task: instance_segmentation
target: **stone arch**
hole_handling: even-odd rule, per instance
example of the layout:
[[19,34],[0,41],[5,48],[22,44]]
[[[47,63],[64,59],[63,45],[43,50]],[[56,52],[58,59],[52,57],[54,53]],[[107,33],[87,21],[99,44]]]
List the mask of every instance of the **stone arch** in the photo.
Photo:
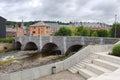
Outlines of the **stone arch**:
[[21,48],[22,44],[18,41],[16,42],[15,43],[15,50],[21,50]]
[[76,52],[80,50],[80,49],[84,46],[80,45],[76,44],[78,45],[73,45],[68,48],[65,54],[66,55],[73,54],[73,52]]
[[44,45],[41,51],[42,54],[45,55],[54,55],[59,54],[60,56],[61,52],[61,51],[58,46],[54,43],[48,43]]
[[38,49],[37,45],[33,42],[28,42],[25,46],[24,50],[38,50]]

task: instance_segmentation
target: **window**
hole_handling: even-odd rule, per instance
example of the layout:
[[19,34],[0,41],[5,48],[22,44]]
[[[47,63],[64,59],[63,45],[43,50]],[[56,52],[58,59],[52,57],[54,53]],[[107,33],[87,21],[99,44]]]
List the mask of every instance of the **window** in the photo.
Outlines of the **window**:
[[35,34],[35,31],[31,32],[34,34]]

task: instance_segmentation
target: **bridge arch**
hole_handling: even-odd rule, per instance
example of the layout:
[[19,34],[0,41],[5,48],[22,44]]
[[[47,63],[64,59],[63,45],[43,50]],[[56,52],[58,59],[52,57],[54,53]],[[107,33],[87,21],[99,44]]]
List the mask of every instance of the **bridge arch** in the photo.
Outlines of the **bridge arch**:
[[43,47],[41,51],[42,54],[45,55],[54,55],[59,54],[60,56],[61,52],[61,51],[58,46],[54,43],[46,43]]
[[75,44],[77,45],[73,45],[68,48],[65,54],[66,55],[73,54],[75,52],[79,51],[83,46],[84,45]]
[[16,43],[15,41],[15,49],[17,50],[21,50],[21,46],[22,46],[21,42],[17,41]]
[[37,45],[33,42],[29,42],[25,45],[24,50],[38,50],[38,49]]

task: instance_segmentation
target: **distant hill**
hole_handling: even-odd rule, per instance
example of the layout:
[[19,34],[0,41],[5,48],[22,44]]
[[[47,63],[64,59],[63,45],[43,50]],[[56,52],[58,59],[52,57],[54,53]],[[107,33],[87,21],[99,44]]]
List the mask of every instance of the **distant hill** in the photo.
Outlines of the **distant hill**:
[[[21,23],[21,22],[9,21],[7,21],[7,25],[10,25],[15,26],[13,25],[18,24],[20,27]],[[24,22],[24,25],[27,26],[31,25],[37,22],[40,22],[38,21],[31,21],[27,22]]]
[[[59,21],[44,21],[42,22],[49,23],[58,23],[60,25],[66,25],[70,23],[67,23]],[[18,24],[20,27],[21,22],[9,21],[7,21],[7,25],[10,25],[15,26],[13,25]],[[24,22],[24,25],[28,27],[30,27],[28,26],[38,22],[40,21],[27,21],[29,22]]]

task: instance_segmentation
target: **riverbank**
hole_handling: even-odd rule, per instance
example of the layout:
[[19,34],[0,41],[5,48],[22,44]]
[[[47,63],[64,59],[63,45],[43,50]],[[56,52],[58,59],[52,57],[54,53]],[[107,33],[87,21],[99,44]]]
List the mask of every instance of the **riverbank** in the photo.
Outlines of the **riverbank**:
[[12,43],[0,43],[0,53],[5,52],[12,50],[14,50],[14,44]]
[[[60,60],[61,57],[62,59],[62,56],[60,55],[53,55],[44,57],[43,58],[40,54],[36,53],[32,55],[30,55],[26,54],[32,51],[17,51],[14,53],[10,53],[9,55],[5,54],[4,53],[2,58],[1,56],[1,59],[6,57],[9,56],[13,56],[15,60],[15,61],[13,61],[13,63],[7,65],[1,66],[0,67],[0,74],[10,73],[13,72],[20,71],[26,69],[28,69],[34,67],[41,66],[46,64],[50,64]],[[20,59],[18,60],[15,59]],[[7,56],[4,56],[5,55]]]

